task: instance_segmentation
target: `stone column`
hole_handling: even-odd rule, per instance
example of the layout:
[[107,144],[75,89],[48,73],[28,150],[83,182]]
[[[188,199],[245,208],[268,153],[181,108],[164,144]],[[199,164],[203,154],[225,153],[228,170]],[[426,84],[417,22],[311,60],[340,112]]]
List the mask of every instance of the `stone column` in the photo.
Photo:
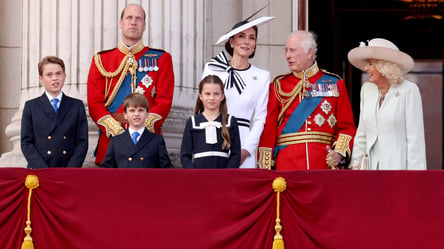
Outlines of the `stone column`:
[[[0,166],[11,166],[26,167],[26,162],[20,150],[20,123],[24,104],[26,100],[40,96],[45,89],[39,84],[37,65],[40,59],[48,55],[54,55],[63,59],[65,63],[67,76],[63,90],[67,95],[81,99],[86,103],[86,82],[93,51],[93,36],[94,18],[93,13],[95,1],[83,0],[79,1],[73,0],[46,0],[44,1],[22,1],[22,23],[21,32],[22,36],[21,45],[22,62],[21,67],[21,86],[19,110],[14,116],[6,129],[6,133],[13,145],[13,150],[2,155],[0,161]],[[93,124],[89,119],[90,135],[90,148],[84,165],[91,165],[93,161],[92,153],[97,136]]]

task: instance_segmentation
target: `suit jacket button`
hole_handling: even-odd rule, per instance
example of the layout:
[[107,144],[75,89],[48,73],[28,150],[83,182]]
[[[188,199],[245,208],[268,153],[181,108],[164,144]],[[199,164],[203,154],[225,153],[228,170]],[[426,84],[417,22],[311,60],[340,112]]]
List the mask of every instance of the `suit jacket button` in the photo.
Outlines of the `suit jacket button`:
[[63,137],[65,141],[67,138],[66,136]]
[[141,156],[140,161],[144,161],[144,158],[142,157]]
[[129,156],[128,161],[132,161],[133,160],[131,156],[130,158]]
[[48,152],[47,150],[47,154],[50,155],[53,153],[49,150]]
[[65,155],[68,153],[66,152],[68,151],[64,150],[61,152]]
[[49,141],[50,140],[52,139],[52,136],[49,136],[47,137]]

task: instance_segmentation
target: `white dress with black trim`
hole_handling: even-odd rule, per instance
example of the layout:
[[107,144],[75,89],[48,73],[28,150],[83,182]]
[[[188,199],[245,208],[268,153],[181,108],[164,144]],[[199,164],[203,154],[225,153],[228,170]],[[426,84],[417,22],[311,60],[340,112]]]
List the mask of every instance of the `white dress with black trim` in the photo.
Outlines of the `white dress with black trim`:
[[240,168],[256,168],[256,152],[260,137],[262,133],[267,113],[267,108],[270,78],[270,72],[251,65],[246,70],[238,70],[231,67],[225,53],[221,52],[208,63],[205,66],[202,79],[208,75],[217,75],[224,82],[225,88],[224,90],[227,102],[228,113],[236,118],[238,123],[241,143],[241,148],[247,150],[251,156],[246,159]]
[[199,168],[203,169],[208,168],[238,168],[240,163],[240,145],[239,130],[236,118],[228,114],[227,123],[227,127],[230,133],[231,145],[230,149],[222,149],[223,140],[222,133],[222,118],[220,114],[217,119],[209,122],[201,112],[195,116],[190,117],[187,121],[183,135],[180,156],[180,160],[183,168]]

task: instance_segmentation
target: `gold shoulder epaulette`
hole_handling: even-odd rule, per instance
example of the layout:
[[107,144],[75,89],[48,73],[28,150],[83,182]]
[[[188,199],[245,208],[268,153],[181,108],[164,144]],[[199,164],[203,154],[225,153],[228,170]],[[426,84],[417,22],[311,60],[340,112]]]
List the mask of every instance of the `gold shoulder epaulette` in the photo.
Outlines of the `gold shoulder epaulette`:
[[150,50],[154,50],[164,52],[168,52],[164,49],[162,49],[149,47]]
[[98,54],[102,54],[110,52],[114,50],[116,48],[111,48],[113,49],[103,50],[96,53]]
[[288,73],[276,76],[273,80],[272,82],[276,82],[277,80],[281,80],[281,79],[286,77],[287,76],[293,74],[290,72]]
[[341,79],[343,78],[338,75],[327,71],[328,70],[322,69],[321,70],[322,72],[329,75],[334,76],[340,79]]

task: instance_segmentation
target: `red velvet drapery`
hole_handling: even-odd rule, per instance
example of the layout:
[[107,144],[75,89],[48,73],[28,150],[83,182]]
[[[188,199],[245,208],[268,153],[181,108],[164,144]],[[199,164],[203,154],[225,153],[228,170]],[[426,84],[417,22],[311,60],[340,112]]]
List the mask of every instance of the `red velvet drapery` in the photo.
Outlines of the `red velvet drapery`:
[[19,249],[25,235],[23,230],[26,222],[28,189],[24,185],[26,176],[32,174],[39,178],[40,186],[32,192],[31,204],[32,238],[36,249],[52,248],[77,249],[167,248],[198,249],[272,248],[276,215],[276,195],[272,187],[273,180],[280,175],[287,181],[287,189],[281,193],[281,213],[282,233],[286,249],[349,248],[444,248],[442,233],[444,229],[444,171],[291,171],[285,172],[235,169],[231,170],[138,169],[53,169],[31,170],[15,168],[2,168],[0,172],[0,248]]

